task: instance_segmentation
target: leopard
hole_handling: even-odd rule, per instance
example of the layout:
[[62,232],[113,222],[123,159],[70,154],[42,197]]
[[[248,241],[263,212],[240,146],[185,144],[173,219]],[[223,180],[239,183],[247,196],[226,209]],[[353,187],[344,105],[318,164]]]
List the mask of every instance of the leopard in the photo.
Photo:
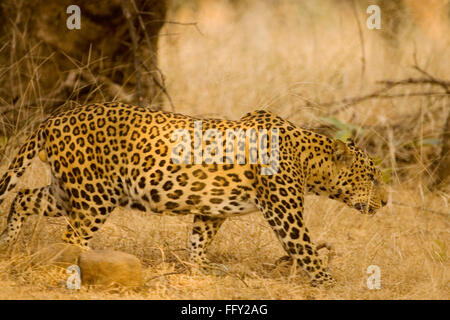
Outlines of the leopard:
[[[38,126],[19,149],[0,181],[0,204],[10,192],[15,195],[10,206],[5,229],[0,235],[0,247],[3,251],[16,241],[26,219],[31,215],[42,215],[48,217],[66,217],[67,225],[62,237],[63,241],[89,250],[89,241],[105,222],[115,208],[122,207],[159,215],[194,215],[189,243],[189,255],[192,265],[208,268],[212,263],[206,256],[206,250],[227,218],[259,211],[275,234],[287,255],[306,272],[314,286],[334,286],[336,281],[318,252],[318,248],[312,240],[304,219],[305,195],[321,195],[339,201],[364,214],[372,215],[387,203],[386,189],[380,170],[371,157],[351,141],[342,141],[300,127],[267,110],[257,110],[249,113],[238,120],[230,120],[196,117],[117,102],[108,102],[79,106],[50,116]],[[202,125],[200,133],[204,134],[210,130],[225,134],[226,130],[252,130],[267,133],[260,146],[274,145],[277,158],[276,168],[270,173],[262,171],[268,164],[260,161],[217,161],[217,148],[201,161],[192,161],[194,155],[184,161],[176,161],[174,131],[185,130],[193,141],[199,133],[195,128],[199,120]],[[50,184],[39,188],[24,188],[14,191],[17,184],[34,159],[39,159],[50,171]],[[245,160],[249,160],[251,134],[235,145],[234,150],[244,150]],[[199,144],[204,147],[213,140],[205,138]],[[216,147],[222,142],[218,139]]]

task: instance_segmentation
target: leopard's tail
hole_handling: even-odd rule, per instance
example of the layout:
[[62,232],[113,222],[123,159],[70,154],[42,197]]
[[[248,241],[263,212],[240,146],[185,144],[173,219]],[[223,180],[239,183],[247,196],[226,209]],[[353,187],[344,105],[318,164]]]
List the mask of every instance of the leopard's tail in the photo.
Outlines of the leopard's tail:
[[45,143],[43,126],[41,126],[26,140],[15,157],[11,162],[7,170],[0,179],[0,205],[11,190],[12,191],[21,177],[25,171],[30,165],[33,159],[38,155],[43,161],[47,161],[44,145]]

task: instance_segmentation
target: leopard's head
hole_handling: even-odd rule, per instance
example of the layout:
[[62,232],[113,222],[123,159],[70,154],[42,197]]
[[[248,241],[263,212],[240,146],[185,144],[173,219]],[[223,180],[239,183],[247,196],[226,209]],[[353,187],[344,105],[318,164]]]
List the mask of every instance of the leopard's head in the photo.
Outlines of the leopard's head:
[[381,173],[370,156],[362,150],[356,147],[353,141],[349,140],[345,143],[336,139],[333,143],[332,159],[333,163],[333,173],[330,182],[329,190],[330,192],[330,198],[337,199],[342,201],[351,207],[356,209],[362,213],[373,214],[379,209],[387,204],[387,192],[383,182]]

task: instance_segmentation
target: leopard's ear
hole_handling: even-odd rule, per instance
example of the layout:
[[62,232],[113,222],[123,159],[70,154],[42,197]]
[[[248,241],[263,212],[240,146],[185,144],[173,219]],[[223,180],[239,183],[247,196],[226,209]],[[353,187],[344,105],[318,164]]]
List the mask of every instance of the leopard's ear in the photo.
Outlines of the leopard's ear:
[[351,146],[355,146],[355,143],[353,139],[351,138],[347,138],[346,143],[347,145],[353,147]]
[[350,167],[354,159],[354,155],[346,144],[340,140],[335,140],[333,144],[333,153],[332,158],[336,165],[339,169],[343,167]]

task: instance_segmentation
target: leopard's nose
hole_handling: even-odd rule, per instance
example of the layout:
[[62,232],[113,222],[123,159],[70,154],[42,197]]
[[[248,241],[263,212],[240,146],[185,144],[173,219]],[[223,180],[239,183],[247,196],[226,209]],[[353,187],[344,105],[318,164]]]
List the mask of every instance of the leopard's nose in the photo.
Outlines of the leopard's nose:
[[381,202],[382,206],[383,206],[387,205],[387,201],[386,200],[382,200]]

